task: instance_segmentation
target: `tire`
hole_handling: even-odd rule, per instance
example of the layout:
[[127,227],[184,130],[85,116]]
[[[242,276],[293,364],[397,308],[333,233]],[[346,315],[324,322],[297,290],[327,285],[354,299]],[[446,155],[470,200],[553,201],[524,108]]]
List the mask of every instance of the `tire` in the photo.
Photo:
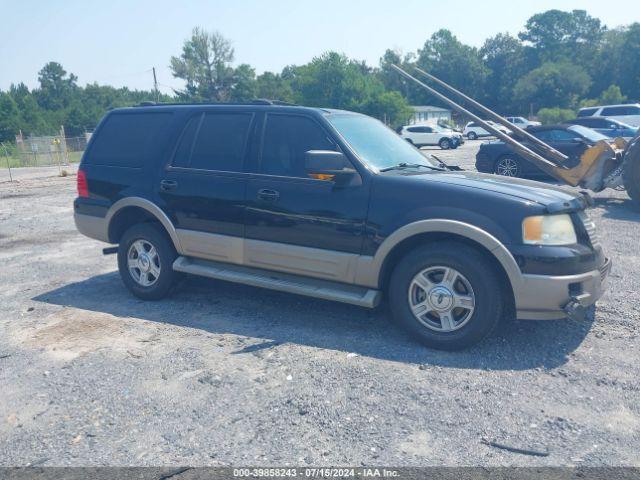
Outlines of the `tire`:
[[522,167],[521,163],[519,159],[510,155],[506,155],[499,158],[496,162],[494,166],[494,173],[498,175],[510,177],[522,177]]
[[623,183],[628,195],[634,202],[636,206],[640,206],[640,140],[636,140],[635,144],[631,146],[627,152],[623,169]]
[[[403,257],[392,273],[389,285],[389,304],[395,320],[419,341],[431,348],[446,350],[457,350],[469,347],[481,341],[493,331],[503,316],[503,305],[508,304],[501,280],[493,265],[479,250],[463,243],[452,242],[445,244],[432,244],[417,248]],[[464,303],[466,307],[455,307],[441,314],[438,310],[438,304],[442,303],[445,310],[455,298]],[[453,291],[443,283],[445,268],[453,275]],[[424,287],[419,287],[416,281],[419,277]],[[419,312],[422,301],[426,309]],[[417,313],[412,312],[412,304]]]
[[[126,230],[121,239],[118,249],[118,266],[121,278],[126,287],[136,296],[145,300],[160,300],[169,294],[177,279],[177,275],[172,268],[173,263],[177,257],[177,253],[169,237],[161,227],[152,223],[141,223],[133,226]],[[144,256],[140,256],[144,249]]]
[[474,132],[470,132],[467,134],[467,138],[470,140],[476,140],[478,137],[476,133]]
[[447,150],[451,148],[451,143],[449,139],[448,138],[444,138],[440,140],[438,144],[441,149],[443,150]]

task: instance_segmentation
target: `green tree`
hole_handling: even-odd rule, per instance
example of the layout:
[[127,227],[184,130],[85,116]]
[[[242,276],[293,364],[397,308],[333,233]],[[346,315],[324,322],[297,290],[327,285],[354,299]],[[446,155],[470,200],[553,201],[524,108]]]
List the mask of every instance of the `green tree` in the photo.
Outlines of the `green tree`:
[[0,142],[11,141],[15,140],[15,136],[19,131],[21,124],[19,111],[15,101],[13,99],[8,93],[0,92]]
[[518,80],[528,72],[529,66],[525,49],[518,39],[508,34],[501,33],[486,40],[479,53],[485,65],[489,71],[485,85],[485,99],[487,106],[504,114],[525,114],[529,111],[521,106],[513,103],[513,90]]
[[289,81],[285,80],[281,75],[270,72],[265,72],[256,78],[256,97],[287,102],[293,102],[293,92]]
[[42,110],[38,104],[36,98],[24,83],[20,83],[16,85],[11,85],[8,92],[15,102],[20,115],[20,129],[26,131],[38,133],[45,133],[48,129]]
[[249,101],[256,98],[256,80],[255,71],[249,64],[242,64],[233,70],[233,84],[230,96],[230,100],[238,102]]
[[599,98],[599,102],[604,105],[611,104],[619,104],[625,102],[627,99],[627,97],[623,95],[620,88],[616,85],[610,85],[607,89],[603,91]]
[[210,101],[221,102],[229,100],[234,84],[234,71],[231,65],[234,59],[234,50],[229,41],[217,32],[209,32],[197,27],[193,29],[191,37],[184,42],[182,52],[179,57],[171,56],[170,65],[174,77],[186,80],[186,89],[176,92],[180,96],[187,99],[197,101]]
[[520,110],[526,110],[531,106],[537,109],[558,107],[567,108],[575,106],[580,98],[589,88],[591,81],[589,75],[579,66],[567,63],[556,63],[548,62],[533,70],[519,80],[514,87],[514,100],[520,104]]
[[544,124],[553,124],[562,123],[568,120],[572,119],[576,117],[576,111],[569,109],[560,109],[562,108],[543,108],[538,111],[537,116],[539,121]]
[[620,60],[617,79],[616,83],[620,86],[623,93],[636,101],[640,100],[640,55],[637,53],[640,52],[640,23],[635,22],[625,29],[621,45]]
[[344,55],[334,52],[328,52],[313,59],[310,63],[302,66],[285,68],[281,76],[290,83],[296,103],[312,106],[345,109],[365,113],[386,121],[394,126],[407,120],[410,110],[408,104],[402,95],[396,92],[388,92],[378,77],[372,74],[371,70],[361,62],[350,60]]
[[36,93],[39,105],[48,110],[56,110],[64,108],[68,106],[73,95],[77,94],[77,77],[73,74],[67,74],[62,65],[56,62],[49,62],[39,71],[38,78],[40,85],[40,89]]
[[410,54],[403,57],[401,53],[395,50],[388,49],[381,58],[379,64],[378,76],[388,90],[401,92],[406,98],[417,97],[418,88],[415,87],[413,83],[408,82],[395,70],[390,65],[397,65],[410,73],[414,64],[414,55]]
[[585,10],[574,10],[569,12],[553,9],[534,15],[528,19],[524,31],[519,34],[520,39],[531,44],[539,54],[541,61],[555,61],[571,59],[583,62],[588,60],[588,56],[594,53],[606,29],[599,19],[589,16]]
[[[473,98],[484,99],[484,89],[489,72],[488,68],[484,64],[477,49],[461,43],[449,30],[443,29],[434,33],[419,51],[416,63],[419,67],[462,91]],[[425,90],[420,90],[409,99],[416,104],[420,103],[439,104]]]

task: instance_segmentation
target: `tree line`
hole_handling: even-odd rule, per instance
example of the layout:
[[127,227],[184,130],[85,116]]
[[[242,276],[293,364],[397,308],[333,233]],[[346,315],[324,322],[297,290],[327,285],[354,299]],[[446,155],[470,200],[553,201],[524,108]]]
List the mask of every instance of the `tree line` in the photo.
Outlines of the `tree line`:
[[416,86],[404,80],[391,68],[391,64],[398,64],[409,70],[414,66],[422,68],[504,115],[536,116],[545,122],[560,121],[574,116],[578,107],[590,105],[639,101],[640,94],[640,23],[610,29],[583,10],[564,11],[551,10],[531,16],[518,36],[501,33],[487,39],[480,48],[463,44],[450,30],[442,29],[432,34],[416,52],[404,53],[388,49],[375,67],[336,52],[327,52],[303,65],[286,66],[281,72],[267,72],[257,75],[255,69],[247,64],[234,65],[235,56],[231,42],[219,33],[196,28],[184,43],[180,54],[170,58],[170,67],[174,77],[184,80],[185,87],[168,95],[149,90],[145,91],[94,84],[79,86],[75,75],[56,62],[48,62],[38,73],[39,86],[31,90],[23,83],[11,85],[8,91],[0,91],[0,141],[12,140],[19,131],[29,134],[54,134],[62,124],[70,137],[92,130],[106,111],[112,108],[137,104],[143,101],[237,102],[266,98],[304,105],[348,109],[374,116],[394,126],[404,123],[411,114],[410,105],[439,105],[438,101]]

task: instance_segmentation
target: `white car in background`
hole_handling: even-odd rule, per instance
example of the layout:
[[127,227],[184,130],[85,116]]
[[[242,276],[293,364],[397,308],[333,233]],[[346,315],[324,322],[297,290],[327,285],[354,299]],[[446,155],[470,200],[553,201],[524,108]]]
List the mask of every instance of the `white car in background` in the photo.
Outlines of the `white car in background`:
[[[475,122],[470,122],[464,127],[463,135],[470,140],[474,140],[481,137],[486,137],[494,135],[487,131]],[[503,126],[487,120],[488,121],[484,121],[489,124],[498,130],[506,134],[510,133],[510,130]]]
[[453,148],[454,149],[464,142],[462,134],[451,129],[445,128],[438,125],[430,124],[414,124],[403,126],[399,132],[400,136],[417,147],[432,145],[436,145],[445,150]]
[[535,121],[531,121],[523,117],[517,116],[515,117],[505,117],[507,121],[522,129],[525,129],[531,126],[539,126],[542,124],[539,122]]
[[618,105],[610,105],[589,107],[581,108],[578,113],[577,118],[591,117],[606,117],[636,127],[640,126],[640,104],[622,104]]

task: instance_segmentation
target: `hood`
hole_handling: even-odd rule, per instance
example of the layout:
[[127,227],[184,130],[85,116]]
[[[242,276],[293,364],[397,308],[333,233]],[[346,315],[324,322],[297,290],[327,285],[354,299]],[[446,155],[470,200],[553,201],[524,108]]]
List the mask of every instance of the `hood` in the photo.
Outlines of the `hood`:
[[584,195],[576,194],[559,187],[525,179],[505,177],[494,175],[462,171],[464,172],[446,172],[415,176],[414,178],[422,178],[431,182],[436,182],[489,191],[518,198],[545,206],[549,213],[568,212],[585,209],[590,203],[590,199]]

